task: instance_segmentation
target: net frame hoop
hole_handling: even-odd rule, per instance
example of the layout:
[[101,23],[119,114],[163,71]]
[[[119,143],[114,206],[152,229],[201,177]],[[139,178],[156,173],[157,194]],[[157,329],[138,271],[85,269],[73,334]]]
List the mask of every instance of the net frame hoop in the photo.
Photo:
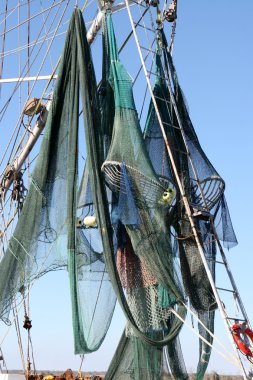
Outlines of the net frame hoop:
[[[118,168],[122,168],[122,162],[116,161],[105,161],[102,166],[101,169],[105,176],[105,180],[109,188],[113,186],[116,191],[118,192],[122,191],[122,193],[127,194],[127,192],[122,189],[121,182],[121,172]],[[140,171],[133,167],[129,165],[125,165],[127,169],[138,176],[144,180],[140,181],[140,182],[145,185],[141,185],[143,188],[148,181],[151,185],[149,188],[156,188],[161,190],[161,194],[168,189],[163,183],[167,182],[172,186],[174,190],[178,190],[175,184],[169,177],[159,176],[160,182],[149,178],[144,174]],[[147,195],[144,195],[144,200],[153,205],[157,201],[152,198],[147,196],[149,192],[146,192]],[[174,201],[176,198],[176,192],[175,194]]]

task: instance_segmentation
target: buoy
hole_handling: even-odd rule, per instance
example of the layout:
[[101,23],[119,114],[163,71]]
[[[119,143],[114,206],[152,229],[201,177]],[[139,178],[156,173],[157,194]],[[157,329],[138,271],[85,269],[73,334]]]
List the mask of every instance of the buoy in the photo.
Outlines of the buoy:
[[77,218],[76,221],[76,227],[78,228],[82,228],[83,226],[83,220],[79,218]]
[[173,188],[168,188],[167,190],[166,188],[166,192],[165,190],[162,197],[163,202],[168,203],[166,204],[171,205],[174,199],[174,197],[175,193]]
[[44,380],[53,380],[55,377],[52,375],[46,375],[48,376],[44,376],[43,379]]
[[165,10],[163,14],[165,19],[166,19],[166,21],[170,22],[174,22],[176,18],[176,2],[177,1],[173,0],[169,6],[168,10],[167,11]]
[[86,228],[90,228],[98,226],[97,225],[96,217],[94,216],[88,216],[84,218],[83,223]]
[[24,109],[23,113],[28,116],[32,116],[41,112],[44,107],[44,105],[40,103],[40,99],[34,98],[32,98],[27,101],[24,107]]
[[251,348],[249,344],[247,344],[244,338],[247,337],[253,342],[253,332],[247,327],[246,323],[242,323],[242,324],[237,323],[232,326],[232,329],[233,337],[237,346],[241,352],[249,358],[253,358],[253,351],[252,346]]

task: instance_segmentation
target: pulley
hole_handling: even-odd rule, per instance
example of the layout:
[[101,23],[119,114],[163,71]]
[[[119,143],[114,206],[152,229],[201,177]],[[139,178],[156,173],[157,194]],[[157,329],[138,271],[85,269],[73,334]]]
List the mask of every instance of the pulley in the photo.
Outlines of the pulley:
[[176,18],[176,0],[172,0],[171,4],[169,6],[167,11],[165,10],[163,15],[166,20],[166,21],[170,22],[174,22]]
[[43,110],[44,106],[44,105],[40,103],[40,99],[34,98],[32,98],[27,101],[24,107],[23,113],[28,116],[32,116],[39,113]]
[[15,172],[14,175],[13,187],[12,194],[12,199],[18,203],[18,209],[22,209],[27,190],[24,185],[22,177],[22,172]]
[[146,4],[150,6],[157,7],[159,3],[159,0],[146,0]]
[[81,218],[77,218],[76,221],[76,227],[78,228],[82,228],[83,226],[83,220]]
[[29,331],[31,328],[32,327],[31,320],[30,320],[28,315],[25,315],[24,320],[23,327],[27,330]]
[[191,203],[192,215],[193,217],[199,219],[199,220],[208,221],[213,218],[213,215],[205,208],[198,205],[192,204]]

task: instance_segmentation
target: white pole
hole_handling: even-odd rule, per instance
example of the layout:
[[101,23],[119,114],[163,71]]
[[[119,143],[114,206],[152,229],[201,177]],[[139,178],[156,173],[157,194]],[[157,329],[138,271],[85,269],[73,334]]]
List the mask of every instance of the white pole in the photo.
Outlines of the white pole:
[[48,76],[41,76],[35,77],[37,76],[32,77],[28,77],[10,78],[0,79],[0,84],[7,83],[25,82],[41,80],[44,80],[55,79],[57,78],[57,75],[54,75],[52,78],[51,77],[51,75],[46,75]]
[[18,156],[13,161],[9,166],[3,177],[1,181],[1,185],[0,196],[4,198],[7,190],[9,189],[12,183],[14,178],[14,174],[18,172],[21,168],[27,157],[31,151],[39,137],[46,123],[47,118],[49,109],[51,104],[51,99],[46,103],[45,107],[39,116],[32,130],[31,130],[29,138]]

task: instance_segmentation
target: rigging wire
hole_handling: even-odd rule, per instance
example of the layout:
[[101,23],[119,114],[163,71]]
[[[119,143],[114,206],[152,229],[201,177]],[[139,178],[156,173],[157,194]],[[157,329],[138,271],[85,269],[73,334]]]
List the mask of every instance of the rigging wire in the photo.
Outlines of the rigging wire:
[[[27,43],[28,47],[27,52],[27,62],[29,71],[28,71],[27,75],[30,76],[30,46],[29,48],[30,42],[30,1],[28,0],[28,5],[27,3],[28,11],[28,19],[29,19],[27,27],[28,31],[27,36]],[[29,176],[30,158],[30,154],[29,153],[27,157],[28,163],[28,186],[30,181]],[[28,80],[27,85],[27,98],[29,98],[30,94],[30,83]],[[27,128],[30,132],[30,129],[32,117],[28,116],[28,128]],[[29,140],[29,134],[27,134],[27,140]],[[50,57],[51,59],[51,54]],[[28,301],[29,303],[29,298]],[[44,16],[44,13],[43,14]]]
[[[7,19],[19,6],[19,4],[16,4],[18,5],[14,8],[13,9],[11,12],[8,12],[8,9],[4,10],[6,11],[0,14],[0,15],[4,14],[5,16],[1,22],[0,21],[0,26],[2,23],[6,24],[7,20]],[[5,30],[6,32],[6,29]]]
[[[2,56],[1,60],[0,73],[0,79],[2,79],[4,63],[4,59]],[[5,32],[4,35],[2,37],[2,53],[4,52],[5,46],[6,37]],[[5,16],[4,25],[4,32],[6,31],[7,22],[7,18]],[[7,14],[8,8],[8,0],[6,0],[5,13],[6,14]],[[1,95],[1,84],[0,86],[0,97]]]
[[[52,39],[54,37],[52,36],[45,38],[45,35],[36,41],[32,41],[29,46],[26,44],[14,49],[8,50],[3,53],[3,54],[4,55],[0,54],[0,58],[2,57],[6,57],[11,55],[16,54],[22,51],[28,49],[26,48],[36,46],[38,45],[48,41]],[[55,35],[55,37],[61,36],[67,33],[65,31]],[[48,33],[48,31],[46,35],[49,35],[53,32]]]
[[[127,44],[133,34],[133,31],[130,31],[130,32],[123,43],[118,51],[118,54],[120,54]],[[138,26],[142,19],[144,17],[148,10],[148,8],[146,8],[139,19],[136,24],[136,28]]]
[[[155,39],[150,43],[147,32],[143,17],[141,18],[143,26],[143,27],[145,31],[149,48],[149,51],[146,57],[144,58],[148,57],[150,51],[152,53],[151,55],[152,57],[150,70],[149,77],[151,76],[152,69],[155,62],[155,52],[152,51],[153,46],[155,42]],[[141,120],[142,115],[146,99],[148,89],[148,85],[146,84],[145,92],[144,95],[141,109],[139,117],[139,120]],[[147,10],[149,11],[149,15],[152,22],[152,14],[150,11],[150,7],[148,7]],[[141,14],[141,12],[140,5],[138,3],[138,7]],[[136,80],[136,78],[135,77],[134,84]],[[144,61],[145,62],[146,62],[145,58]],[[133,29],[132,32],[133,34]],[[141,71],[141,68],[140,69]]]
[[[171,308],[171,312],[180,320],[184,323],[184,325],[192,331],[196,336],[213,349],[226,360],[235,366],[239,368],[241,368],[239,361],[236,357],[233,357],[233,360],[214,346],[214,345],[209,342],[203,337],[178,314],[175,310]],[[232,356],[232,354],[229,355]]]
[[[20,352],[20,354],[23,370],[25,373],[25,365],[24,352],[23,348],[21,335],[19,323],[19,319],[18,314],[16,314],[16,318],[14,318],[14,322],[17,335],[19,348]],[[13,314],[14,316],[17,309],[16,302],[14,301],[15,302],[13,308]]]
[[[2,158],[0,164],[1,165],[9,148],[11,142],[16,132],[20,122],[22,118],[22,114],[21,114],[14,130],[7,146],[4,153]],[[59,22],[55,31],[55,35],[56,34],[58,29],[60,26],[61,21],[66,11],[69,4],[70,0],[68,0],[66,5],[64,9]],[[12,97],[22,82],[19,82],[15,87],[13,92],[11,96],[7,102],[8,104],[5,105],[5,111]],[[53,40],[52,40],[50,44],[50,47],[48,48],[43,60],[43,62],[40,67],[40,71],[46,58],[48,52],[52,44]],[[59,12],[59,7],[58,10],[51,24],[52,25]],[[14,144],[10,155],[11,157],[14,149],[15,143]],[[33,61],[33,64],[38,55],[38,52],[37,54]],[[32,91],[35,85],[36,81],[35,81],[31,91]],[[5,114],[3,114],[0,120],[1,121],[4,115]],[[3,110],[3,108],[1,112],[0,110],[0,115]],[[37,75],[38,78],[39,74],[39,72]],[[16,142],[17,138],[17,136],[15,140]],[[20,74],[23,75],[23,72]],[[10,162],[10,157],[9,160]]]
[[[55,35],[58,29],[57,27],[55,30]],[[40,98],[42,99],[45,92],[44,90],[42,97]],[[50,82],[52,78],[52,75],[51,77],[48,83],[50,83]],[[59,63],[59,60],[56,66],[57,67]],[[4,155],[2,159],[2,161],[3,161],[5,154]],[[89,6],[90,4],[93,0],[88,4]],[[11,154],[12,156],[13,151],[13,149]],[[16,153],[17,151],[19,149],[16,149]],[[21,140],[23,140],[24,136],[23,137]],[[55,67],[55,69],[54,72],[56,69]],[[47,84],[47,86],[46,89],[48,86]],[[14,144],[15,146],[15,143]],[[20,147],[20,144],[19,145]],[[6,150],[7,152],[7,149]]]
[[174,42],[176,31],[175,33],[176,27],[177,11],[177,0],[172,0],[174,4],[175,8],[175,17],[172,25],[171,38],[169,47],[169,51],[171,55],[173,54]]
[[[45,16],[43,12],[42,17],[44,28],[46,36],[48,32],[46,27],[45,20]],[[53,68],[52,55],[50,51],[49,55],[51,67],[51,70],[53,70]],[[41,9],[43,9],[43,7],[42,0],[40,0]],[[47,41],[47,47],[48,45],[48,39]]]
[[[54,33],[55,29],[52,30],[46,33],[46,35],[51,37],[47,37],[46,39],[44,34],[41,38],[31,42],[30,45],[30,47],[40,44],[53,38],[52,36],[50,36],[50,35]],[[21,46],[18,48],[12,49],[5,51],[2,55],[0,52],[0,59],[3,55],[5,57],[10,55],[18,53],[20,51],[24,50],[28,48],[27,44]],[[83,9],[83,11],[89,7],[95,0],[91,0],[89,3],[88,0],[86,2],[87,4],[85,7],[85,3],[82,9]],[[63,32],[56,34],[55,37],[61,36],[65,34],[66,34],[67,31],[63,31]],[[86,27],[89,27],[92,23],[94,21],[89,21],[85,23]],[[61,27],[68,24],[69,22],[69,20],[67,20],[67,21],[63,23]],[[120,8],[117,12],[121,11],[121,9]],[[64,1],[66,0],[62,0]]]
[[[1,122],[8,106],[9,105],[12,98],[15,93],[20,85],[22,84],[22,81],[21,81],[17,83],[12,92],[12,93],[0,111],[0,115],[2,114],[0,120]],[[26,69],[27,65],[27,60],[24,66],[21,73],[21,77],[25,77],[27,74],[28,70]],[[62,2],[60,2],[58,8],[58,9],[50,25],[50,27],[52,26],[60,10],[60,8],[62,4]],[[38,50],[31,64],[30,65],[30,69],[32,66],[35,62],[42,48],[42,45]],[[42,33],[44,25],[43,24],[39,32],[37,39],[39,38],[41,33]],[[50,13],[49,11],[46,18],[47,21],[48,16],[49,18]],[[34,47],[31,51],[31,55],[34,50]],[[18,122],[19,123],[21,119],[21,115]],[[58,27],[59,29],[59,24]],[[63,1],[65,0],[61,0]],[[1,166],[1,162],[0,164]]]
[[[53,242],[51,246],[45,254],[44,259],[44,261],[42,262],[40,267],[37,272],[33,277],[29,284],[29,288],[27,292],[28,293],[30,293],[33,286],[37,278],[39,278],[44,272],[43,273],[43,268],[45,265],[56,243],[57,242]],[[28,296],[24,294],[18,308],[17,307],[17,311],[14,315],[13,319],[10,323],[8,328],[6,332],[3,336],[0,343],[0,348],[7,337],[14,322],[14,320],[17,316],[21,309],[24,304],[24,299]],[[61,233],[64,227],[64,223],[60,226],[59,233],[60,234]],[[13,254],[15,253],[13,252],[12,252]]]
[[[51,6],[36,14],[30,17],[29,17],[18,25],[16,25],[13,27],[7,30],[0,34],[0,38],[1,37],[23,25],[30,22],[30,21],[39,16],[43,13],[48,12],[46,11],[51,11],[51,9],[57,6],[66,0],[60,0],[59,2]],[[31,3],[28,0],[27,4]]]
[[[19,7],[20,7],[24,6],[28,3],[23,1],[25,0],[21,0],[20,4],[20,1],[19,2],[16,6],[17,7],[10,8],[8,12],[8,13],[12,13]],[[1,12],[0,15],[0,16],[4,14],[5,14],[5,12]],[[30,2],[36,1],[34,0],[30,0]],[[24,3],[22,5],[21,3]]]

